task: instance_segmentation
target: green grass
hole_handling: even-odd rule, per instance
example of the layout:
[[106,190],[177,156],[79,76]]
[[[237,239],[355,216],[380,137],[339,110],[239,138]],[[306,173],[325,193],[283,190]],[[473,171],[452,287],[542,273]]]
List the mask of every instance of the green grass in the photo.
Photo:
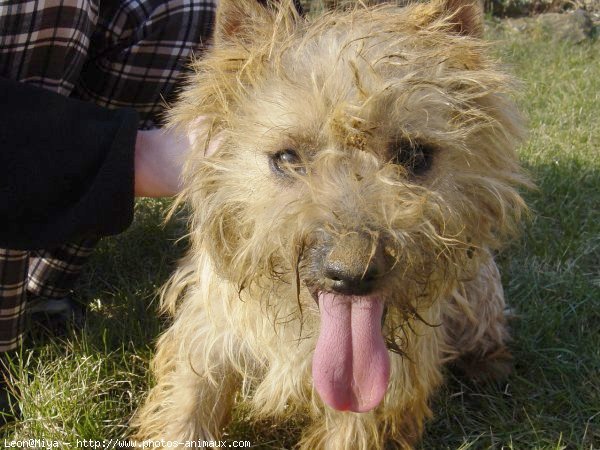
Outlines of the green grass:
[[522,238],[501,254],[499,259],[508,301],[518,314],[512,325],[514,341],[511,345],[516,363],[515,371],[504,386],[483,388],[465,384],[463,380],[452,378],[437,398],[435,419],[429,424],[422,448],[459,448],[461,444],[469,448],[550,449],[571,448],[583,449],[600,448],[600,120],[597,113],[600,100],[600,66],[598,42],[576,46],[541,39],[508,41],[501,49],[503,59],[524,82],[524,92],[520,100],[523,110],[527,112],[531,130],[529,143],[521,150],[521,158],[539,188],[525,194],[534,214],[530,222],[525,225]]
[[[600,109],[600,42],[572,46],[545,39],[509,40],[498,49],[502,58],[524,81],[524,92],[519,101],[530,118],[531,138],[521,151],[522,160],[537,183],[538,190],[524,193],[535,214],[524,227],[523,238],[505,250],[499,258],[508,300],[518,315],[512,324],[515,371],[503,386],[475,386],[448,373],[448,380],[433,401],[434,417],[428,424],[421,449],[600,449]],[[3,428],[0,443],[5,439],[51,439],[75,445],[77,440],[123,438],[129,416],[140,403],[149,382],[147,369],[155,338],[165,325],[156,315],[155,289],[163,283],[186,245],[176,239],[184,233],[185,223],[174,221],[161,228],[166,201],[149,200],[138,202],[135,222],[125,234],[102,241],[77,290],[80,300],[91,303],[85,328],[60,339],[39,336],[29,343],[15,367],[15,385],[21,394],[22,418]],[[276,429],[265,423],[252,427],[239,420],[231,426],[227,439],[248,439],[258,448],[289,448],[299,434],[296,426]]]

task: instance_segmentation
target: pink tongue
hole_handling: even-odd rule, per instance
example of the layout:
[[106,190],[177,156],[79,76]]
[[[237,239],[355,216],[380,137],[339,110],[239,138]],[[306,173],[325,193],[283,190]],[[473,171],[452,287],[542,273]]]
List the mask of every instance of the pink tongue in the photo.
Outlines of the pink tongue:
[[389,380],[390,362],[381,331],[381,322],[383,311],[383,301],[376,297],[353,297],[320,292],[318,297],[321,316],[321,328],[314,355],[312,371],[315,386],[322,400],[336,410],[350,410],[356,412],[366,412],[376,407],[383,400]]

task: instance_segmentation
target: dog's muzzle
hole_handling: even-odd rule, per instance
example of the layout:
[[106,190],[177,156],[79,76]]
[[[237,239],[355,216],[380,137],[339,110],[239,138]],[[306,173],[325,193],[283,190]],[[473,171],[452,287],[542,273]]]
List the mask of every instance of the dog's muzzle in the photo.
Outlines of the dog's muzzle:
[[322,268],[322,273],[325,289],[339,294],[361,296],[372,293],[376,287],[378,281],[384,274],[386,270],[385,263],[385,257],[380,240],[358,232],[354,232],[340,237],[324,258]]
[[382,324],[385,307],[383,297],[378,291],[379,284],[388,271],[383,247],[379,239],[369,234],[358,232],[349,232],[339,236],[322,250],[322,255],[318,287],[312,291],[319,308],[321,320],[320,330],[313,359],[313,378],[316,389],[322,400],[332,408],[344,411],[365,412],[374,408],[382,401],[388,386],[390,367],[389,356],[382,333]]

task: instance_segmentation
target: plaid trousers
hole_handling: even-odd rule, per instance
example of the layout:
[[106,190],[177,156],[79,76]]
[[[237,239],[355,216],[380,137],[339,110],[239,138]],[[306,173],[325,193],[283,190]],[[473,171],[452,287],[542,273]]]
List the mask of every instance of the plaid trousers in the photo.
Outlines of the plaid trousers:
[[[159,126],[164,105],[172,98],[190,56],[201,54],[212,33],[217,0],[0,0],[0,76],[39,86],[64,95],[92,102],[108,108],[133,107],[139,112],[143,130]],[[0,352],[18,348],[23,331],[22,323],[28,294],[59,299],[68,294],[83,265],[95,246],[97,238],[70,243],[57,248],[32,251],[0,249]],[[0,151],[20,151],[16,148]]]

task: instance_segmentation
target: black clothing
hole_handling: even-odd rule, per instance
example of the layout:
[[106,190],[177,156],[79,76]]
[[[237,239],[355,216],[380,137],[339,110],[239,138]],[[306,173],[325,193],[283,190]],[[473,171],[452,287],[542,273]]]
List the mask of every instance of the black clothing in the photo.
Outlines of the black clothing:
[[16,249],[35,249],[55,246],[79,238],[116,234],[126,229],[132,221],[134,192],[134,152],[139,117],[134,109],[119,109],[111,110],[60,95],[38,87],[0,78],[0,187],[0,246]]

